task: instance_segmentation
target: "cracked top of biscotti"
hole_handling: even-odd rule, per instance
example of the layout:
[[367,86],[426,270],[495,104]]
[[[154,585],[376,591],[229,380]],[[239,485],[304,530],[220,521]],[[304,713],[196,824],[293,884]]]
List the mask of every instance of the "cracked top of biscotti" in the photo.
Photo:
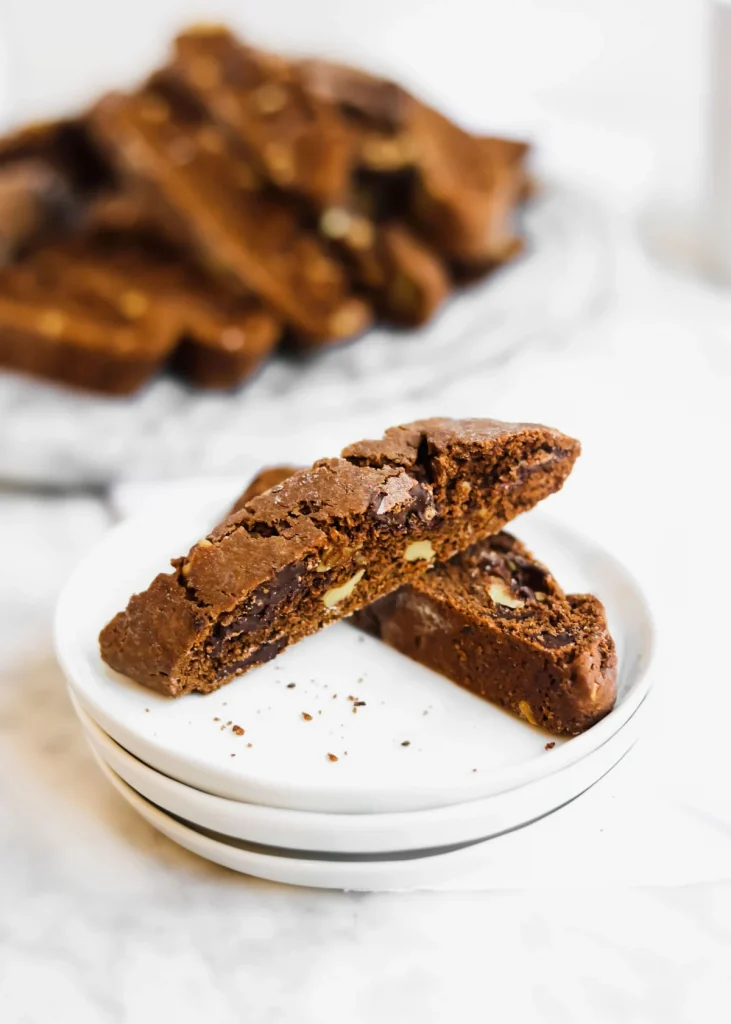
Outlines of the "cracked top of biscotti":
[[[359,442],[344,449],[340,458],[324,459],[247,502],[174,564],[172,573],[162,574],[101,632],[102,657],[114,668],[151,687],[175,696],[193,689],[206,692],[317,629],[366,605],[427,570],[430,557],[447,558],[480,538],[497,532],[505,523],[561,487],[581,449],[578,442],[550,428],[532,424],[511,424],[485,419],[456,420],[435,418],[389,429],[381,440]],[[412,545],[428,540],[429,559]]]

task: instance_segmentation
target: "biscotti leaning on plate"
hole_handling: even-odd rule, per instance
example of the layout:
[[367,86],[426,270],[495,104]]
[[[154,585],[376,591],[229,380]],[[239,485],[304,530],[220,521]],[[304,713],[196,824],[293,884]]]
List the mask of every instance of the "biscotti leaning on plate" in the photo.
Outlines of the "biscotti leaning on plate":
[[191,691],[209,692],[255,665],[269,660],[290,644],[375,601],[426,572],[434,561],[443,560],[488,536],[562,486],[580,451],[578,442],[548,427],[481,419],[431,419],[389,429],[380,440],[359,442],[343,450],[340,458],[324,459],[248,502],[158,577],[101,631],[101,655],[110,666],[151,688],[175,697]]
[[354,624],[372,633],[406,655],[529,722],[557,734],[574,735],[584,731],[611,711],[616,698],[616,652],[601,602],[592,595],[565,595],[551,573],[515,538],[503,531],[436,565],[433,570],[355,614]]
[[[616,653],[602,603],[591,594],[565,594],[549,569],[535,558],[518,539],[504,531],[478,542],[444,562],[433,563],[431,570],[352,615],[352,623],[430,669],[531,723],[558,735],[574,735],[586,730],[612,710],[616,696]],[[248,500],[288,478],[297,470],[287,465],[262,469],[241,495],[233,508],[243,507]]]

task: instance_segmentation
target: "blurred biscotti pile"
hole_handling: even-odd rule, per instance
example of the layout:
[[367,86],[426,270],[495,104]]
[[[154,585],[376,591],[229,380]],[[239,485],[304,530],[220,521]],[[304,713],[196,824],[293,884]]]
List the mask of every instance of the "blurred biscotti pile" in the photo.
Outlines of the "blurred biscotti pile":
[[469,134],[393,83],[351,68],[318,60],[290,61],[243,44],[223,27],[193,27],[175,40],[170,62],[134,92],[109,94],[77,118],[29,126],[0,141],[0,366],[101,392],[132,393],[165,365],[201,387],[233,387],[248,377],[282,344],[299,351],[313,351],[361,334],[376,320],[409,328],[427,322],[456,284],[482,276],[521,251],[515,213],[528,191],[525,143]]

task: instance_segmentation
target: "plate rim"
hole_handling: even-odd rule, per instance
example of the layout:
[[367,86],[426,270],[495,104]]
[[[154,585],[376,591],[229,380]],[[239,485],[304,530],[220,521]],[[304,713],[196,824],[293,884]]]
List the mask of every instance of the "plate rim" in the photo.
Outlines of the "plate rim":
[[[429,882],[442,881],[472,866],[488,840],[475,842],[456,850],[408,859],[357,861],[318,860],[279,856],[248,851],[212,838],[184,824],[139,794],[99,758],[95,758],[98,768],[121,797],[150,825],[173,842],[202,858],[240,873],[284,884],[344,890],[380,891],[418,888],[428,882],[424,877],[408,879],[410,874],[425,875],[418,868],[437,869],[438,879],[430,878]],[[332,876],[324,879],[323,874]]]
[[[245,803],[198,790],[166,775],[141,761],[122,747],[95,722],[70,691],[70,698],[92,751],[142,797],[174,817],[181,818],[193,827],[214,830],[223,836],[281,848],[336,853],[364,854],[396,852],[405,850],[436,848],[436,842],[420,838],[416,846],[390,845],[385,848],[380,843],[397,841],[378,838],[390,827],[412,836],[423,836],[430,831],[463,825],[466,814],[471,822],[497,801],[504,801],[522,790],[528,791],[578,765],[544,777],[519,789],[463,803],[412,811],[399,811],[353,814],[333,812],[303,811]],[[625,725],[590,756],[607,753],[607,747],[612,744],[609,761],[603,764],[599,774],[593,768],[590,781],[574,792],[575,782],[571,784],[572,795],[562,798],[539,816],[553,813],[566,803],[580,796],[616,767],[637,741],[636,724],[627,737],[621,734],[641,712],[644,700]],[[467,838],[450,835],[442,846],[490,839],[526,826],[537,819],[533,816],[508,826]],[[267,837],[245,835],[245,828],[265,829],[273,827],[274,832],[284,833],[289,828],[297,837],[297,847]],[[222,818],[216,825],[210,823],[216,810],[235,816],[239,807],[250,817],[248,822],[229,819],[230,832],[225,831]],[[165,801],[178,798],[182,789],[182,798],[210,805],[208,813],[205,807],[171,807]],[[159,778],[162,791],[157,793],[147,792],[137,786],[136,773],[141,774],[144,782],[149,775],[154,786]],[[199,821],[194,815],[208,814],[208,822]],[[362,846],[354,847],[351,838],[357,835]],[[132,770],[129,779],[124,772],[130,764]],[[327,834],[331,837],[323,840],[317,837]],[[483,822],[481,828],[494,828]]]

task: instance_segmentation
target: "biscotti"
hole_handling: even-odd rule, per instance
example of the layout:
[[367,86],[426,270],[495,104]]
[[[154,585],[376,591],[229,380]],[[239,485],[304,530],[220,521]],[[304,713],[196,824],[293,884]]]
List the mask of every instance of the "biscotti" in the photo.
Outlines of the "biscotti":
[[447,269],[437,253],[407,226],[396,207],[386,211],[383,202],[358,176],[360,149],[369,131],[343,115],[340,105],[310,89],[298,65],[240,42],[224,27],[204,26],[188,30],[176,39],[174,60],[169,68],[224,130],[244,145],[258,174],[276,187],[301,196],[321,234],[348,269],[354,283],[368,293],[381,319],[403,326],[414,326],[428,321],[451,289]]
[[335,107],[305,88],[292,64],[281,57],[242,43],[223,26],[202,25],[190,28],[176,38],[170,71],[181,79],[216,121],[243,143],[258,174],[279,188],[299,195],[317,207],[330,203],[341,203],[347,195],[352,169],[352,146],[350,136]]
[[590,727],[612,710],[616,695],[616,654],[601,601],[590,595],[565,595],[547,568],[537,561],[520,542],[503,531],[434,566],[432,570],[355,614],[353,621],[404,654],[531,723],[560,735],[576,735]]
[[363,171],[380,179],[379,192],[389,185],[400,190],[399,206],[406,209],[435,251],[458,265],[487,266],[503,261],[514,250],[516,237],[515,209],[526,193],[527,173],[524,166],[529,146],[519,141],[476,136],[464,130],[396,84],[356,69],[325,61],[301,61],[300,72],[313,93],[340,106],[344,116],[356,122],[360,139],[357,159]]
[[426,571],[433,561],[445,559],[486,536],[561,487],[580,451],[578,442],[548,427],[486,420],[432,419],[392,428],[380,440],[359,442],[345,449],[340,458],[323,460],[249,502],[173,564],[173,572],[159,575],[145,592],[132,597],[127,607],[101,631],[101,654],[108,665],[149,687],[176,697],[192,690],[208,692],[255,665],[268,660],[294,642],[378,599]]
[[95,280],[84,279],[70,266],[59,267],[41,250],[25,261],[0,271],[0,366],[81,388],[117,395],[128,394],[141,386],[166,362],[176,342],[176,319],[169,307],[139,307],[135,293],[116,277],[111,277],[100,268],[95,269]]
[[251,375],[273,351],[282,335],[282,323],[263,306],[256,296],[226,287],[202,271],[183,250],[154,235],[139,230],[118,233],[99,231],[55,248],[57,261],[75,281],[85,280],[94,285],[102,275],[113,289],[128,294],[127,304],[140,309],[163,308],[175,325],[177,344],[171,356],[171,365],[199,387],[234,387]]
[[232,147],[224,135],[192,100],[188,101],[164,74],[137,93],[109,95],[97,105],[89,119],[98,139],[124,176],[144,183],[189,240],[206,267],[223,279],[255,293],[286,321],[309,348],[360,334],[371,323],[371,313],[366,303],[352,295],[345,271],[326,251],[315,234],[304,229],[295,206],[283,196],[275,198],[266,191],[246,155]]

